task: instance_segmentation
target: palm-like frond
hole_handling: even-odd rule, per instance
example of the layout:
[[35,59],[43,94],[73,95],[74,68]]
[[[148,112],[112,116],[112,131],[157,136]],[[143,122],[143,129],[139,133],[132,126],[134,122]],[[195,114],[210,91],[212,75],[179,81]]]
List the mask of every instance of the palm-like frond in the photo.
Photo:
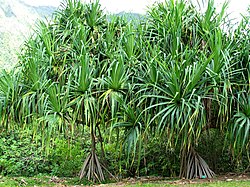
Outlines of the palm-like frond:
[[250,144],[250,95],[249,91],[245,91],[238,94],[237,101],[237,110],[232,119],[231,126],[230,134],[231,140],[233,143],[233,149],[234,149],[236,153],[241,152],[248,149]]

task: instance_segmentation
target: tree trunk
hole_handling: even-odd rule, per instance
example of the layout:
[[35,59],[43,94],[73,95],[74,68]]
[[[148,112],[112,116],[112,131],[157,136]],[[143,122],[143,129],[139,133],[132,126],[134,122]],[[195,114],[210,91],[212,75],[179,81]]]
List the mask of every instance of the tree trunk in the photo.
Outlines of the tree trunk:
[[202,157],[191,147],[189,149],[187,148],[183,148],[181,152],[181,161],[180,174],[180,178],[192,179],[195,178],[212,178],[215,174],[209,167]]
[[101,182],[105,180],[103,172],[103,167],[102,167],[96,154],[96,142],[94,126],[92,123],[90,126],[91,143],[92,141],[91,147],[91,151],[90,153],[85,160],[81,170],[80,173],[80,179],[81,179],[86,176],[88,180],[95,182],[97,182],[95,181]]

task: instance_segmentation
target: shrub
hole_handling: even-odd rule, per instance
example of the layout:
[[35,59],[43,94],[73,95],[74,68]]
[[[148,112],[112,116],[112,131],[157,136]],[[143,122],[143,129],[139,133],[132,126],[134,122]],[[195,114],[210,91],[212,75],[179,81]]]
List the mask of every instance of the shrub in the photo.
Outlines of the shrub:
[[39,174],[53,175],[62,176],[76,176],[79,171],[82,164],[85,156],[85,152],[82,145],[80,140],[74,140],[69,148],[68,140],[64,138],[56,139],[56,140],[49,150],[49,155],[45,155],[45,152],[41,143],[41,137],[37,136],[35,141],[32,137],[32,133],[29,131],[22,132],[21,130],[14,130],[7,133],[2,133],[0,136],[0,172],[2,175],[17,176],[33,176]]
[[83,163],[83,160],[86,156],[86,149],[84,149],[83,144],[80,142],[87,142],[85,141],[79,141],[74,140],[74,143],[69,144],[68,140],[62,139],[57,139],[49,157],[52,166],[51,167],[51,173],[52,175],[61,176],[68,176],[66,177],[76,176],[79,172]]
[[10,175],[19,176],[17,175],[30,176],[35,175],[39,173],[47,173],[50,169],[49,163],[44,154],[41,145],[33,140],[29,132],[21,137],[20,131],[14,130],[7,133],[2,133],[0,136],[0,172],[4,175]]

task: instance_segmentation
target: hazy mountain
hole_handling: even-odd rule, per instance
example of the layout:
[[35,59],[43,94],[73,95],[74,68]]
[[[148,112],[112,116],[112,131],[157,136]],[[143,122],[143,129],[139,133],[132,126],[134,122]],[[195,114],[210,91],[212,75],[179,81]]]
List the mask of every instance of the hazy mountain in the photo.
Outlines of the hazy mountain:
[[0,68],[8,68],[12,66],[16,63],[17,59],[17,53],[20,46],[24,41],[26,36],[27,38],[32,31],[32,26],[34,29],[35,22],[39,19],[45,19],[45,17],[50,17],[52,13],[56,10],[56,7],[46,6],[31,6],[27,4],[21,0],[0,0],[0,51],[1,49],[0,58]]
[[130,21],[131,20],[135,20],[142,19],[143,16],[141,14],[129,12],[130,13],[123,11],[121,13],[120,11],[117,15],[116,13],[115,15],[123,17],[125,17]]

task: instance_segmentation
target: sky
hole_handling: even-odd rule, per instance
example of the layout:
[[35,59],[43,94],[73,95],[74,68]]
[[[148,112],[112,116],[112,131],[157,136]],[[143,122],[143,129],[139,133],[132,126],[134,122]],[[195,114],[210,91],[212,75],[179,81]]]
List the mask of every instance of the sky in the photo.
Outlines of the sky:
[[[124,11],[129,12],[133,12],[143,14],[147,10],[147,6],[153,5],[152,4],[156,1],[165,1],[163,0],[100,0],[100,2],[103,8],[108,12],[114,13],[118,13]],[[232,17],[239,17],[241,12],[242,13],[246,13],[247,8],[250,4],[250,0],[229,0],[229,2],[228,13],[232,13]],[[55,7],[59,6],[61,1],[64,1],[62,0],[21,0],[23,1],[30,5],[35,6],[55,6]],[[217,6],[220,7],[220,5],[225,1],[223,0],[214,0]],[[202,2],[207,0],[192,0],[194,1],[198,1]],[[81,0],[87,2],[92,0]]]

